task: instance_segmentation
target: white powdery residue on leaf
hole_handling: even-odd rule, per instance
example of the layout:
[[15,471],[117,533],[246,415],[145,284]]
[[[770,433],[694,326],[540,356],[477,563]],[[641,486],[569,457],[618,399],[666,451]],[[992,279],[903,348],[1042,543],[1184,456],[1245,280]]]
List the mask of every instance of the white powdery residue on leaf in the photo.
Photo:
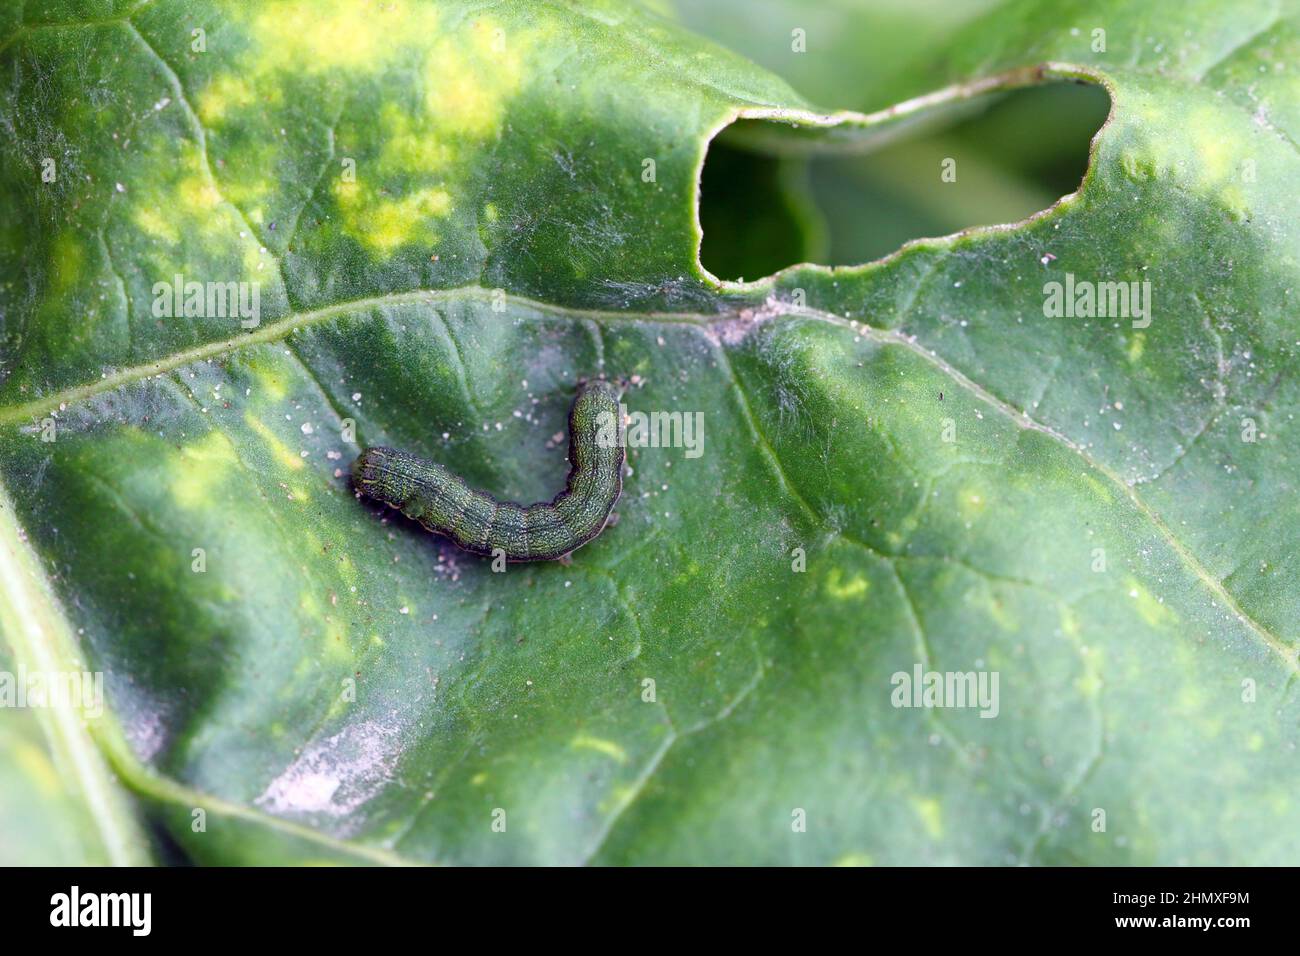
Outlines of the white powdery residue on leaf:
[[148,709],[131,715],[124,722],[123,731],[133,751],[142,762],[150,762],[163,750],[168,740],[168,732],[167,723],[162,712],[156,709]]
[[401,753],[402,729],[395,713],[387,719],[375,718],[349,727],[320,741],[311,743],[253,802],[259,807],[275,814],[325,814],[337,818],[345,817],[374,797],[391,778],[392,771]]
[[797,314],[800,310],[792,304],[781,299],[774,295],[770,295],[761,306],[744,308],[734,313],[714,319],[705,327],[705,335],[713,344],[732,345],[740,343],[759,325],[773,318],[788,314]]

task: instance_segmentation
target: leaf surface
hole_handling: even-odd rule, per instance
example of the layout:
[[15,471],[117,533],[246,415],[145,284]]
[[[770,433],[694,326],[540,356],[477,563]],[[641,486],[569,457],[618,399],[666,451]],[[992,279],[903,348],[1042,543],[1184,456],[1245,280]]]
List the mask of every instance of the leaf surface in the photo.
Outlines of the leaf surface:
[[[80,658],[105,674],[108,713],[83,724],[0,710],[0,795],[41,781],[17,771],[27,740],[106,758],[97,779],[201,862],[692,863],[1296,863],[1297,781],[1296,312],[1300,37],[1291,3],[1008,3],[962,29],[907,88],[939,91],[881,114],[819,114],[778,78],[638,6],[611,2],[155,3],[29,4],[0,27],[3,216],[0,228],[0,473],[14,508],[0,541],[32,574],[2,574],[8,658],[36,667]],[[850,269],[798,266],[752,284],[721,284],[699,267],[696,186],[710,137],[737,118],[766,118],[823,149],[857,148],[968,96],[1056,79],[1103,83],[1114,104],[1080,190],[1030,221],[912,244],[888,259]],[[564,564],[510,566],[504,574],[353,497],[346,470],[362,446],[384,443],[430,456],[502,498],[545,500],[564,480],[564,417],[579,376],[632,377],[629,411],[702,413],[704,449],[632,448],[619,522]],[[99,815],[67,762],[55,765],[46,831],[141,846],[131,809]],[[1149,281],[1152,320],[1044,316],[1045,283]],[[996,671],[999,711],[894,707],[894,674]],[[156,283],[258,283],[259,325],[246,330],[237,315],[158,314]],[[6,831],[21,799],[0,797]]]

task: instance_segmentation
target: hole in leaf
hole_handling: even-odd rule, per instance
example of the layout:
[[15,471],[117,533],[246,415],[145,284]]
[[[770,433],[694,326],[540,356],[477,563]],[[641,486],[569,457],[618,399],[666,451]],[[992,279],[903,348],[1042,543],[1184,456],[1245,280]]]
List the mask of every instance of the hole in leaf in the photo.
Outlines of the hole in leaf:
[[711,143],[701,176],[702,265],[720,279],[753,281],[800,262],[840,265],[865,263],[886,256],[911,239],[944,236],[970,227],[1018,222],[1078,188],[1087,167],[1090,140],[1107,118],[1110,98],[1099,85],[1061,82],[980,97],[923,117],[924,130],[883,130],[878,145],[867,152],[814,153],[810,148],[812,133],[764,120],[740,120],[727,128]]

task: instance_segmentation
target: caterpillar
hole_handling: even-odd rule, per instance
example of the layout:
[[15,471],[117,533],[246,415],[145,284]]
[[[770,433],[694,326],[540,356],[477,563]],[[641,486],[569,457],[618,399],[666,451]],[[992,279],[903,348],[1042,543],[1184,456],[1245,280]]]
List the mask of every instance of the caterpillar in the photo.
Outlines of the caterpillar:
[[624,452],[619,404],[622,390],[610,382],[595,379],[580,386],[569,413],[569,470],[565,488],[550,501],[523,506],[468,487],[465,481],[437,462],[386,447],[367,447],[352,465],[353,484],[360,493],[385,503],[470,552],[490,556],[503,552],[507,561],[558,560],[593,539],[602,531],[621,492]]

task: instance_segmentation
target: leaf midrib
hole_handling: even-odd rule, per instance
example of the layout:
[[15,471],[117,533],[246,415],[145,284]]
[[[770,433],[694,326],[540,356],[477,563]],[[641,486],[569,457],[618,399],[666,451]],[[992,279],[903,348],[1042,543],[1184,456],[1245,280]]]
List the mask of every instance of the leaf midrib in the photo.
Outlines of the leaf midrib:
[[[85,671],[75,651],[76,644],[65,617],[57,603],[35,553],[22,534],[12,500],[0,482],[0,625],[19,662],[37,672],[48,674]],[[36,713],[62,773],[75,782],[75,789],[96,828],[109,863],[116,865],[140,865],[149,862],[143,835],[87,725],[88,717],[75,702],[54,699]],[[105,712],[92,719],[105,722],[113,719]]]
[[401,305],[500,298],[520,308],[571,318],[598,321],[645,321],[706,326],[720,319],[735,318],[737,311],[720,312],[716,317],[694,313],[642,312],[632,313],[562,306],[475,285],[444,289],[421,289],[360,298],[292,314],[252,331],[194,346],[151,361],[138,364],[21,404],[0,405],[0,425],[38,417],[59,409],[62,405],[80,403],[101,394],[202,361],[231,353],[248,346],[280,341],[295,331],[347,315]]
[[[296,331],[343,316],[393,306],[450,301],[504,299],[516,307],[572,319],[605,322],[648,322],[687,324],[708,330],[719,323],[736,321],[746,311],[736,306],[713,315],[677,312],[641,313],[572,308],[473,285],[447,289],[422,289],[352,300],[293,314],[254,331],[177,352],[162,359],[129,368],[21,405],[0,407],[0,423],[9,424],[137,382],[247,347],[281,340]],[[1236,598],[1174,533],[1160,515],[1117,472],[1063,433],[1036,419],[963,374],[947,360],[902,331],[880,328],[813,309],[776,305],[751,318],[755,324],[780,317],[824,322],[880,343],[905,348],[935,367],[961,388],[1017,425],[1043,434],[1076,455],[1086,466],[1107,480],[1140,512],[1207,590],[1275,655],[1291,675],[1300,674],[1300,660],[1295,649],[1243,609]]]

